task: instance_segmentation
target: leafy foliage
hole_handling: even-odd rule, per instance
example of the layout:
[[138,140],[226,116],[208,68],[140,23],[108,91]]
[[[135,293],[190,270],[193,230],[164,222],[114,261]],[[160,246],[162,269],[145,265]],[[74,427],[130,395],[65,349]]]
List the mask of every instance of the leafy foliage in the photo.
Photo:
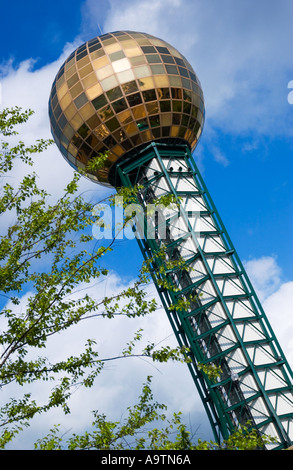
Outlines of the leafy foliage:
[[[66,440],[60,433],[60,427],[56,426],[50,430],[49,434],[36,442],[35,448],[39,450],[130,450],[173,450],[251,450],[260,449],[274,440],[265,436],[260,437],[255,429],[250,429],[248,423],[233,432],[230,437],[219,445],[211,441],[198,441],[194,444],[194,437],[187,428],[186,424],[182,423],[181,413],[174,413],[170,420],[166,417],[166,405],[154,401],[151,389],[151,376],[144,385],[137,404],[127,409],[127,415],[122,422],[107,420],[106,415],[95,412],[92,424],[92,431],[87,431],[83,434],[79,435],[74,434]],[[160,426],[154,426],[155,422]]]
[[[94,340],[88,339],[82,352],[77,356],[70,356],[52,363],[43,353],[36,357],[36,352],[45,351],[48,338],[65,331],[82,320],[94,316],[110,319],[123,315],[129,318],[147,315],[158,307],[153,299],[147,301],[146,292],[142,290],[142,279],[115,295],[97,300],[86,294],[76,296],[72,295],[79,287],[107,277],[108,271],[101,262],[104,255],[112,250],[113,240],[106,246],[97,246],[91,232],[94,219],[92,204],[78,196],[78,184],[81,174],[75,173],[73,179],[65,188],[62,197],[53,204],[49,203],[51,195],[38,187],[36,174],[26,174],[15,189],[6,177],[19,160],[31,166],[36,155],[47,149],[52,142],[41,140],[28,147],[22,141],[11,147],[8,142],[1,142],[0,161],[0,171],[3,181],[0,197],[0,216],[5,217],[9,212],[14,220],[7,228],[3,223],[0,239],[0,289],[3,301],[1,311],[1,335],[0,382],[2,388],[13,383],[17,385],[32,384],[40,379],[54,384],[46,403],[37,403],[28,392],[18,399],[13,398],[0,409],[0,426],[3,430],[0,440],[2,448],[36,415],[47,411],[54,407],[62,407],[65,413],[70,413],[68,402],[74,386],[91,387],[106,361],[133,355],[142,356],[158,361],[179,358],[180,350],[156,350],[153,344],[134,354],[134,343],[130,343],[119,357],[100,359]],[[17,136],[16,126],[25,123],[33,111],[22,112],[18,107],[10,110],[6,109],[0,113],[0,132],[6,137]],[[20,306],[24,292],[29,292],[25,306]],[[98,161],[91,164],[92,172],[100,165]],[[102,155],[100,164],[106,156]],[[137,335],[135,342],[141,337]]]
[[[169,269],[188,269],[182,259],[166,262],[164,250],[159,250],[154,259],[150,259],[145,262],[136,281],[130,286],[111,296],[97,299],[84,292],[81,287],[106,278],[110,272],[103,265],[103,257],[113,249],[115,238],[106,246],[97,246],[90,230],[95,220],[92,204],[78,195],[78,184],[82,174],[76,172],[72,180],[65,188],[62,196],[55,203],[50,203],[50,194],[38,187],[36,173],[25,174],[16,189],[8,177],[15,167],[16,162],[20,161],[25,165],[32,166],[35,158],[52,144],[51,140],[39,140],[28,147],[21,141],[13,145],[1,139],[0,148],[0,174],[2,178],[0,193],[0,215],[5,221],[14,220],[9,224],[2,222],[0,236],[0,294],[2,298],[0,316],[0,383],[2,390],[11,384],[20,390],[25,384],[28,390],[37,381],[46,381],[48,385],[48,397],[41,402],[33,397],[31,392],[18,393],[18,398],[13,397],[0,407],[0,448],[5,448],[19,432],[28,427],[33,417],[57,407],[63,409],[64,413],[70,413],[69,400],[76,386],[92,387],[96,379],[108,361],[132,357],[144,357],[152,361],[163,362],[170,360],[187,362],[189,357],[187,348],[156,347],[152,342],[141,348],[142,331],[138,330],[119,355],[105,358],[100,357],[95,340],[88,338],[80,354],[67,356],[53,361],[46,356],[46,348],[49,338],[64,332],[88,318],[99,317],[110,321],[122,315],[130,319],[147,315],[155,311],[157,306],[154,299],[149,300],[143,286],[150,281],[150,269],[161,287],[173,289],[166,275]],[[105,415],[95,410],[92,430],[80,435],[74,434],[65,441],[56,425],[47,436],[37,441],[34,448],[42,450],[65,449],[71,450],[80,449],[212,449],[218,448],[217,444],[204,442],[193,443],[193,437],[181,421],[181,413],[175,413],[171,419],[167,419],[165,405],[154,402],[149,377],[135,406],[127,408],[128,415],[122,423],[108,420]],[[17,134],[16,126],[27,122],[33,111],[22,112],[20,108],[5,109],[0,112],[0,134],[7,139],[14,138]],[[233,434],[220,448],[236,449],[260,447],[264,442],[255,431],[243,426]],[[124,205],[136,202],[138,188],[128,189],[122,188],[119,193]],[[91,162],[89,171],[96,171],[108,156],[102,154],[99,159]],[[203,366],[203,372],[216,381],[219,370]],[[177,299],[173,309],[181,309],[193,299]],[[167,198],[156,203],[166,205],[177,202]]]

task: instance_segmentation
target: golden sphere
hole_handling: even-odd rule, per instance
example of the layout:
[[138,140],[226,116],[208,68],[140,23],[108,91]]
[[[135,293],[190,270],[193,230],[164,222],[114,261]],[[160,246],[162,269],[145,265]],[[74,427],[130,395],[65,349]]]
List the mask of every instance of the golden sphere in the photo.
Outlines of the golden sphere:
[[195,147],[201,134],[204,122],[204,101],[200,83],[193,69],[184,56],[168,43],[149,34],[130,31],[120,31],[99,36],[85,43],[74,51],[63,64],[54,80],[49,101],[49,112],[52,134],[57,145],[65,159],[75,168],[85,168],[91,158],[107,151],[108,157],[103,167],[94,174],[87,173],[88,177],[96,182],[111,186],[108,178],[111,167],[128,152],[152,141],[175,139],[186,142],[192,151]]

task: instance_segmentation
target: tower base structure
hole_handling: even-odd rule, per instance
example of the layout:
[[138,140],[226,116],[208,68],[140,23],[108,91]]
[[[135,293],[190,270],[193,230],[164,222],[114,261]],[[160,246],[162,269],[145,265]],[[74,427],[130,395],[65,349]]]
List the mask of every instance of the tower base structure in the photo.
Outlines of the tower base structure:
[[[216,441],[220,443],[241,425],[249,425],[258,430],[259,434],[273,437],[277,441],[266,448],[281,449],[291,447],[293,439],[293,401],[292,372],[264,311],[206,187],[187,144],[174,142],[153,142],[133,155],[118,162],[111,176],[116,186],[139,187],[138,199],[143,215],[139,223],[144,236],[137,237],[143,256],[148,263],[160,298],[179,344],[188,348],[190,352],[188,366],[208,416]],[[171,194],[178,205],[175,210],[168,210],[166,216],[162,207],[150,221],[147,209],[162,197]],[[215,380],[210,379],[206,369],[216,368],[220,373]]]

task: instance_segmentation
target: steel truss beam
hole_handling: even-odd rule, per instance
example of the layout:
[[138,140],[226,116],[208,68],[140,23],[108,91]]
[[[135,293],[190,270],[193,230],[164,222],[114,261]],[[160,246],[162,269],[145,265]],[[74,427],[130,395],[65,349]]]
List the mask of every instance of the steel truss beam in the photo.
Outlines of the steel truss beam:
[[[159,295],[179,344],[189,348],[192,361],[188,366],[211,423],[215,438],[219,442],[227,438],[236,427],[249,421],[260,433],[275,437],[277,442],[268,448],[282,449],[293,444],[293,399],[292,372],[226,230],[187,146],[178,144],[153,143],[133,157],[122,161],[116,166],[116,174],[122,186],[144,185],[138,196],[138,201],[145,211],[145,219],[137,223],[145,234],[138,241],[144,257],[151,262],[153,276]],[[167,223],[161,208],[150,224],[146,216],[147,206],[167,194],[173,194],[180,209],[167,214]],[[220,366],[222,372],[216,383],[210,381],[200,368],[202,364]],[[184,259],[185,268],[169,267],[168,261]],[[174,309],[174,304],[183,299],[190,300],[180,309]],[[157,256],[163,247],[165,256]],[[167,266],[163,272],[158,271],[161,266]]]

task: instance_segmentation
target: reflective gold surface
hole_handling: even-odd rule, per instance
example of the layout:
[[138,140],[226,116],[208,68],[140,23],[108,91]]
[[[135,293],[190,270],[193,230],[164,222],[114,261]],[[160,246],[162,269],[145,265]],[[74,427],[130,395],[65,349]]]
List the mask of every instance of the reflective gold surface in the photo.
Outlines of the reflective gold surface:
[[94,38],[81,46],[70,55],[60,69],[53,84],[49,102],[49,112],[53,137],[62,154],[74,168],[79,167],[84,168],[89,159],[108,150],[109,156],[104,167],[95,175],[87,174],[92,180],[108,185],[108,174],[111,167],[121,156],[133,149],[153,140],[168,138],[176,138],[187,142],[193,151],[201,134],[204,121],[204,106],[203,95],[199,81],[188,61],[174,48],[164,41],[148,34],[129,31],[119,31]]

